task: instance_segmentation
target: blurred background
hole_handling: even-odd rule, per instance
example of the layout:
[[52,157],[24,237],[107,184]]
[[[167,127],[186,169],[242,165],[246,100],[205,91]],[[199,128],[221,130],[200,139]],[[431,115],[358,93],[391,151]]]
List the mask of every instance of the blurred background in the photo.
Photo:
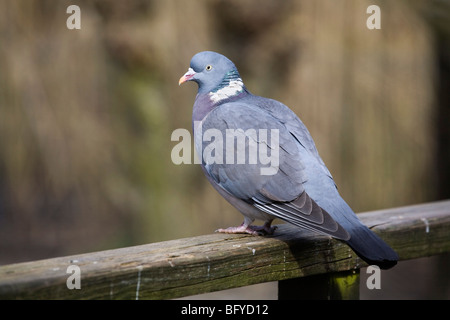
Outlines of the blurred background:
[[[408,205],[450,198],[450,0],[371,1],[359,0],[267,0],[229,1],[136,0],[128,1],[0,0],[0,264],[5,264],[135,245],[211,233],[217,228],[240,224],[243,217],[218,195],[208,183],[198,165],[174,165],[171,160],[171,150],[178,142],[171,142],[171,132],[179,127],[191,130],[191,112],[197,89],[193,82],[178,87],[178,78],[185,73],[194,54],[206,50],[218,51],[235,62],[248,89],[255,94],[277,99],[295,111],[310,130],[322,157],[333,175],[342,195],[356,212]],[[450,298],[449,255],[404,263],[392,280],[401,292],[395,298]],[[368,30],[366,8],[373,3],[381,7],[381,30]],[[81,30],[68,30],[66,8],[73,3],[81,8]],[[406,289],[395,282],[400,273],[412,275],[415,280],[425,277],[423,288]]]

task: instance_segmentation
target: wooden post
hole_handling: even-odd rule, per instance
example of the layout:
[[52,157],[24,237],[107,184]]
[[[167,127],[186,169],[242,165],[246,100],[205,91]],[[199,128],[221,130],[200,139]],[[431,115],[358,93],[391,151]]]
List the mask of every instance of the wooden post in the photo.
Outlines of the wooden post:
[[306,277],[281,280],[278,283],[278,298],[281,300],[355,300],[359,299],[359,290],[360,276],[359,269],[332,273],[314,275]]

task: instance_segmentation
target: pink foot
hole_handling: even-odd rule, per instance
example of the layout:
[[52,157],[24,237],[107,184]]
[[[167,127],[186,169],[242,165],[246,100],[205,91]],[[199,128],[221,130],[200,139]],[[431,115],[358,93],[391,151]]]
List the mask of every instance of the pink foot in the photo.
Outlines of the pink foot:
[[276,226],[270,226],[271,222],[267,222],[262,226],[258,226],[246,225],[243,223],[242,225],[235,227],[230,227],[223,229],[219,229],[214,232],[216,232],[232,234],[242,234],[240,233],[255,235],[272,235],[273,233],[277,228]]
[[259,235],[258,231],[254,230],[253,231],[253,226],[249,226],[242,225],[235,227],[230,227],[223,229],[218,229],[214,232],[233,234],[240,234],[244,233],[254,235]]

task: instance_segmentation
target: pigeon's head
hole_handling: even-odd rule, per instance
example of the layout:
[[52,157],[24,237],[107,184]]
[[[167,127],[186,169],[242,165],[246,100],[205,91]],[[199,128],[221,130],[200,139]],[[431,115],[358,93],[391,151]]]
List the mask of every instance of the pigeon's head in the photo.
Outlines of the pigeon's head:
[[179,83],[180,85],[185,82],[190,81],[195,81],[199,87],[199,93],[214,93],[225,88],[236,87],[240,87],[241,91],[245,89],[237,69],[233,62],[224,56],[218,53],[210,51],[205,51],[195,54],[191,60],[189,70],[180,78]]

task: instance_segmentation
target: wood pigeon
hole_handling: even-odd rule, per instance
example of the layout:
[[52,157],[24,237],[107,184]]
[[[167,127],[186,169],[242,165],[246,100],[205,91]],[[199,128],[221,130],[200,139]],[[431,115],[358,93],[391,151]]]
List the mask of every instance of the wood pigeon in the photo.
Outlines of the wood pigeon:
[[[339,194],[332,176],[319,155],[314,142],[306,127],[293,111],[280,102],[251,94],[246,88],[234,63],[221,54],[210,51],[204,51],[193,56],[188,71],[179,79],[179,84],[192,80],[198,84],[198,93],[194,102],[192,120],[196,152],[201,158],[201,166],[207,178],[212,185],[224,198],[244,215],[244,222],[239,226],[216,230],[226,233],[272,234],[276,228],[270,224],[276,217],[296,226],[328,235],[345,242],[366,262],[384,269],[394,266],[399,258],[395,251],[360,221],[356,215]],[[250,225],[256,218],[265,222],[262,226]]]

